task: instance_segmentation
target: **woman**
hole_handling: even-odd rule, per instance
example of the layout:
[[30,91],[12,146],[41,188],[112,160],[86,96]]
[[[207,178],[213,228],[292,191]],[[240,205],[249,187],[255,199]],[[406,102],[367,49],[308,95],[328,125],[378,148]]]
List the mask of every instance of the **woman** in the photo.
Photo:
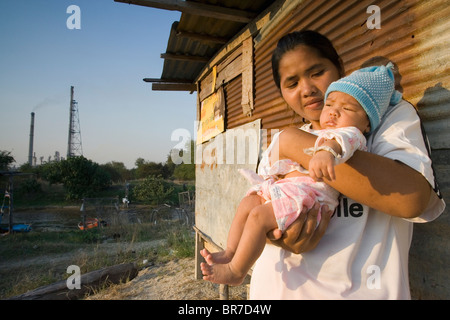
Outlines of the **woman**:
[[[409,299],[408,255],[412,234],[412,221],[419,222],[431,221],[441,214],[446,204],[439,196],[429,158],[420,127],[420,121],[414,108],[404,100],[397,105],[390,107],[378,129],[368,137],[369,152],[357,151],[349,161],[335,167],[336,180],[323,180],[344,195],[334,215],[322,213],[322,218],[317,226],[318,207],[310,211],[305,219],[296,222],[272,245],[266,245],[264,252],[257,261],[253,270],[250,291],[250,299]],[[301,129],[291,128],[282,131],[279,148],[280,158],[289,158],[308,168],[310,157],[302,151],[313,146],[316,137],[303,130],[320,129],[319,118],[323,105],[323,96],[329,84],[344,75],[341,60],[328,39],[313,31],[302,31],[289,34],[280,40],[272,58],[272,65],[275,82],[288,106],[311,124]],[[272,237],[279,236],[279,232],[273,232]]]

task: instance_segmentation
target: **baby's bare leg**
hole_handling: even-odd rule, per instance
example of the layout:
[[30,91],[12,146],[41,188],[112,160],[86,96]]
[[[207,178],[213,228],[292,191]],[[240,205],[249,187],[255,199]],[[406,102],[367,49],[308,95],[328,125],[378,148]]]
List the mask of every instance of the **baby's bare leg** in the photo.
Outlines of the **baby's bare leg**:
[[247,196],[242,199],[238,207],[235,215],[232,222],[228,236],[226,250],[220,252],[212,253],[205,249],[201,250],[200,253],[208,264],[226,263],[230,262],[234,255],[238,246],[243,230],[245,224],[249,215],[250,211],[256,207],[262,204],[264,200],[259,196],[255,193]]
[[255,207],[249,214],[236,251],[231,261],[226,264],[208,264],[202,263],[201,268],[204,275],[204,279],[215,283],[219,283],[237,285],[241,283],[252,266],[263,251],[266,241],[266,233],[271,230],[278,227],[276,221],[271,203]]

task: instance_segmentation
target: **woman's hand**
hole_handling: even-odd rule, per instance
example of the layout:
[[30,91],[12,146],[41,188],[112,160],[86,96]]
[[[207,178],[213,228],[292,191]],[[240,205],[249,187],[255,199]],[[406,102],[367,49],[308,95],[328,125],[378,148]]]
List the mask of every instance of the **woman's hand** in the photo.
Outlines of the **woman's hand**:
[[303,253],[314,249],[317,245],[327,229],[332,213],[325,204],[321,209],[321,219],[318,225],[317,224],[318,217],[320,206],[317,202],[314,207],[308,211],[307,209],[289,226],[283,234],[277,229],[270,231],[267,235],[271,243],[295,254]]

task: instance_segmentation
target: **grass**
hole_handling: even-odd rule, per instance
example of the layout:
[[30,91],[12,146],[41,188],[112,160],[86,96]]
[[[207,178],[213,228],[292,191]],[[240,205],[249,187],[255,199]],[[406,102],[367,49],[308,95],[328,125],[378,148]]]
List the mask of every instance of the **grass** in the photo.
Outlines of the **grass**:
[[[167,207],[158,211],[158,220],[149,221],[153,207],[132,203],[133,207],[143,207],[140,213],[140,220],[132,223],[116,217],[107,227],[83,231],[76,229],[60,231],[40,231],[33,230],[28,233],[18,233],[0,237],[0,300],[18,295],[41,286],[46,285],[65,279],[71,275],[66,272],[69,265],[78,265],[83,273],[122,263],[135,262],[139,265],[145,260],[151,263],[165,262],[172,259],[194,256],[195,243],[193,230],[191,225],[185,225],[178,221],[170,219],[170,212],[164,213]],[[73,206],[79,210],[82,201],[69,201],[65,199],[65,192],[62,185],[51,185],[44,181],[39,181],[40,187],[34,192],[21,192],[25,183],[18,177],[15,181],[14,205],[15,211],[33,208],[41,208]],[[121,199],[125,193],[123,185],[114,185],[96,196],[100,197],[117,197]],[[169,202],[176,207],[178,200],[178,192],[184,191],[184,184],[173,182],[174,192]]]
[[[0,298],[3,299],[17,295],[44,285],[50,284],[67,278],[70,274],[66,272],[68,266],[74,264],[79,266],[82,273],[88,272],[120,263],[135,262],[139,265],[145,260],[151,263],[165,262],[171,259],[189,257],[194,255],[194,237],[192,227],[176,221],[162,220],[156,223],[152,222],[129,224],[117,224],[106,227],[84,231],[78,230],[55,232],[36,232],[12,234],[0,237],[0,255],[3,265],[0,269]],[[155,245],[150,245],[153,240],[162,240],[159,242],[155,241]]]

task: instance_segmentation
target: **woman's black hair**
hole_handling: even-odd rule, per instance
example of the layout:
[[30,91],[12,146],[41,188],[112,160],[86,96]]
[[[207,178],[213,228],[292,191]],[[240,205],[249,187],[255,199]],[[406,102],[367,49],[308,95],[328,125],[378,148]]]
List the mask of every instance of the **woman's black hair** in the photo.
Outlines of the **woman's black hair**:
[[279,64],[285,53],[294,49],[300,45],[304,45],[316,49],[321,56],[331,61],[337,68],[341,77],[344,76],[344,70],[341,58],[340,58],[331,42],[328,38],[317,32],[310,30],[305,30],[301,31],[294,31],[282,37],[279,41],[272,55],[272,67],[273,77],[276,85],[280,90],[280,83]]

